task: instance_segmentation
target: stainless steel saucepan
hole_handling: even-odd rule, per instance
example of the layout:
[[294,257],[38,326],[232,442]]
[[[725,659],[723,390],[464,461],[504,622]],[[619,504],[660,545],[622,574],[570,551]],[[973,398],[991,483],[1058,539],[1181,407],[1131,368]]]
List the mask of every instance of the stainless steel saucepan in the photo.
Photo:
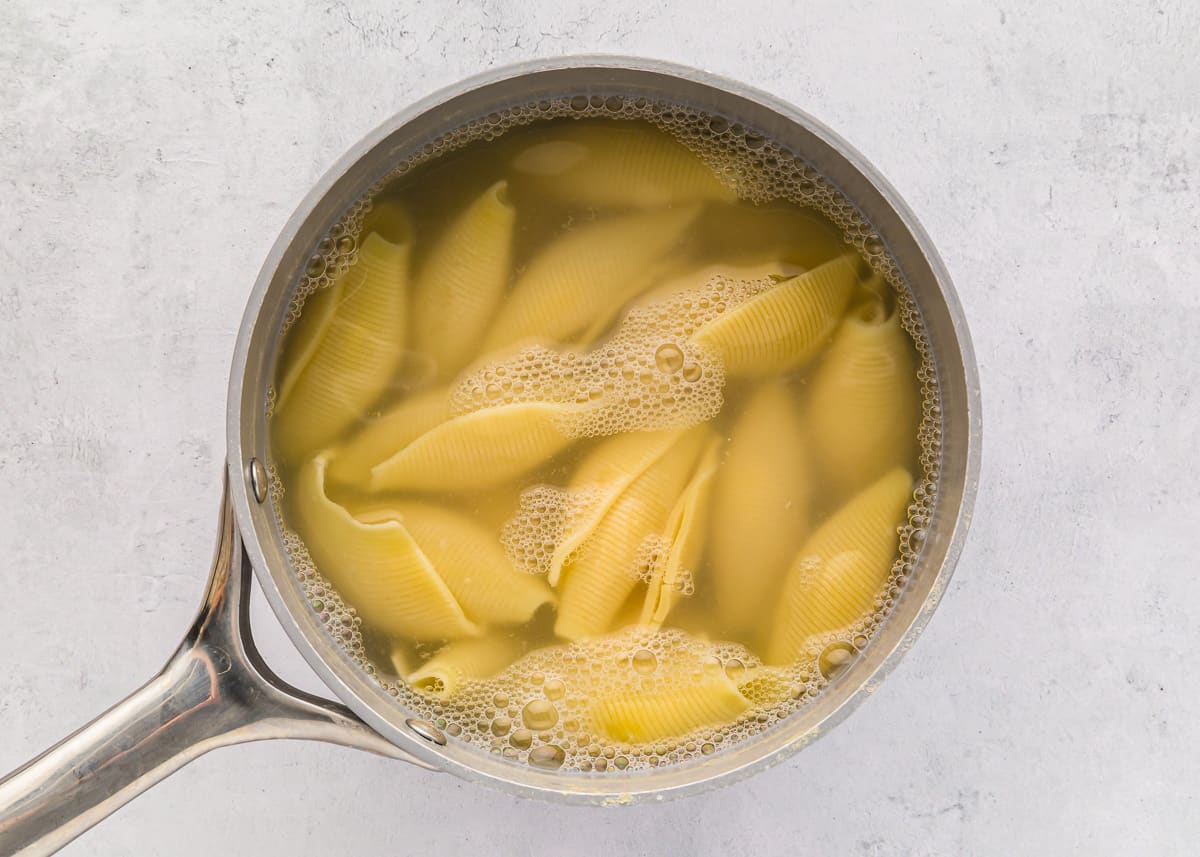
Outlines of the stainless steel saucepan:
[[[892,188],[853,148],[812,118],[778,99],[705,73],[659,62],[616,57],[578,57],[532,62],[495,71],[444,90],[392,118],[341,158],[299,206],[273,247],[250,296],[232,364],[228,404],[228,466],[216,558],[199,615],[162,672],[119,704],[0,782],[0,854],[50,854],[185,763],[216,747],[262,739],[307,738],[353,746],[519,794],[578,804],[627,803],[693,793],[744,777],[784,760],[848,714],[908,650],[936,607],[957,560],[971,516],[980,455],[980,408],[976,367],[963,315],[947,273],[921,226]],[[288,298],[318,242],[348,206],[406,156],[449,130],[511,105],[583,94],[654,99],[695,107],[726,117],[788,147],[841,189],[879,233],[910,284],[928,330],[942,398],[943,436],[938,500],[914,573],[893,611],[862,656],[813,703],[761,734],[719,753],[688,763],[646,771],[598,775],[546,771],[514,763],[446,738],[433,723],[415,720],[333,641],[290,570],[268,487],[266,395]],[[304,694],[275,677],[254,649],[247,616],[251,570],[293,642],[341,703]]]

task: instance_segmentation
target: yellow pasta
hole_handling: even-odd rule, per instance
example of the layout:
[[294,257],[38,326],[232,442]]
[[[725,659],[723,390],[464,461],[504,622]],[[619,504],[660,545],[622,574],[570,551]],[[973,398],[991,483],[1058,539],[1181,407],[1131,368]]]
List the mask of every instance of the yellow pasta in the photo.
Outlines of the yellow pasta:
[[325,335],[339,306],[339,298],[342,292],[340,280],[328,287],[319,289],[308,296],[303,302],[301,314],[287,334],[280,358],[281,373],[277,390],[276,411],[289,401],[306,368],[320,348]]
[[708,524],[710,494],[714,476],[719,462],[721,438],[712,438],[688,484],[676,502],[669,516],[663,535],[664,544],[668,546],[666,555],[655,565],[639,620],[642,625],[660,626],[679,599],[688,582],[684,577],[695,573],[704,550]]
[[[656,285],[628,305],[630,310],[642,310],[661,307],[664,303],[690,293],[695,296],[720,277],[723,281],[745,283],[770,279],[780,282],[802,273],[805,269],[778,260],[747,266],[707,265],[699,267],[668,264],[655,280]],[[613,326],[613,318],[603,315],[577,338],[577,344],[591,344]],[[663,331],[685,329],[687,323],[675,308],[664,320]],[[617,326],[618,333],[609,340],[620,339],[621,326]]]
[[568,558],[559,581],[559,611],[554,633],[569,640],[606,633],[622,604],[637,584],[636,569],[640,549],[648,537],[657,535],[663,528],[674,499],[685,486],[708,434],[703,426],[681,432],[661,457],[649,466],[616,497],[576,553]]
[[889,608],[902,526],[926,527],[935,495],[936,432],[920,431],[925,348],[916,328],[902,326],[907,304],[900,284],[874,273],[882,248],[846,217],[835,188],[736,117],[654,112],[652,122],[615,121],[639,110],[634,99],[541,101],[536,112],[501,113],[461,128],[450,158],[428,148],[344,209],[362,218],[347,217],[320,239],[297,290],[310,296],[282,340],[269,419],[273,509],[300,580],[335,636],[409,713],[437,722],[450,740],[514,765],[619,777],[723,752],[813,704],[814,682],[847,666]]
[[325,492],[326,455],[322,454],[304,465],[299,472],[290,509],[298,531],[319,570],[367,623],[387,634],[421,640],[451,639],[478,634],[480,629],[468,619],[455,597],[406,528],[396,521],[374,524],[357,521],[347,510],[330,499]]
[[696,223],[702,257],[725,264],[752,265],[765,260],[780,260],[805,270],[812,269],[844,252],[845,246],[839,234],[817,212],[773,205],[746,206],[738,205],[709,205]]
[[548,573],[550,585],[557,585],[565,562],[589,537],[630,485],[652,467],[680,441],[683,430],[665,430],[656,432],[639,432],[617,435],[601,443],[581,462],[569,484],[572,491],[593,490],[599,495],[575,521],[551,557]]
[[[522,652],[522,645],[514,638],[503,633],[479,638],[458,640],[448,643],[427,661],[415,669],[401,673],[410,686],[428,695],[443,699],[452,695],[466,680],[487,678],[499,672],[516,660]],[[404,666],[402,661],[396,666]]]
[[812,270],[788,280],[748,300],[702,327],[692,338],[695,342],[712,348],[722,357],[727,374],[734,377],[760,377],[774,374],[802,365],[815,356],[835,329],[858,283],[859,258],[853,254],[845,254]]
[[416,501],[402,501],[357,516],[360,521],[375,523],[389,520],[398,521],[406,529],[460,604],[467,618],[480,625],[526,622],[540,606],[554,602],[554,595],[543,578],[515,570],[495,536],[468,517],[435,504]]
[[409,240],[406,232],[393,242],[373,232],[361,243],[355,263],[328,289],[308,299],[317,300],[312,323],[297,326],[292,335],[310,337],[290,350],[294,361],[284,368],[272,439],[282,456],[293,460],[324,447],[355,422],[384,392],[403,355]]
[[713,170],[681,144],[663,132],[642,127],[609,123],[575,123],[559,127],[550,139],[526,148],[513,159],[513,170],[522,182],[541,194],[588,206],[634,206],[647,208],[716,200],[729,201],[734,199],[734,191],[721,182]]
[[[782,282],[804,272],[803,268],[781,261],[771,260],[747,265],[710,264],[698,266],[692,265],[666,266],[653,287],[629,303],[630,308],[642,308],[656,305],[685,293],[701,289],[718,278],[729,281],[742,282],[762,280],[768,277]],[[581,341],[588,342],[596,338],[601,329],[601,323],[597,322],[581,337]],[[611,324],[611,318],[602,320],[606,326]]]
[[783,593],[780,597],[767,650],[767,662],[775,664],[790,663],[799,656],[809,639],[844,628],[870,611],[891,570],[893,559],[898,549],[898,527],[912,498],[912,476],[905,470],[897,467],[857,495],[819,527],[806,542],[789,570]]
[[828,353],[813,376],[808,412],[815,448],[822,467],[824,481],[843,497],[854,492],[891,468],[911,458],[916,441],[910,427],[917,425],[918,409],[914,355],[895,309],[889,311],[883,300],[874,298],[848,315],[839,328]]
[[446,389],[436,389],[414,395],[367,423],[351,437],[349,441],[334,454],[329,463],[330,479],[351,485],[362,486],[369,482],[371,469],[389,458],[417,438],[450,419],[449,397]]
[[547,461],[574,441],[563,429],[564,420],[577,411],[578,406],[554,403],[523,402],[487,408],[455,417],[418,437],[389,458],[372,468],[369,486],[371,491],[438,491],[455,492],[496,487]]
[[751,265],[741,266],[722,264],[700,266],[668,280],[639,299],[634,305],[644,305],[656,302],[705,285],[719,278],[730,281],[743,282],[762,280],[768,277],[779,281],[783,281],[804,273],[805,269],[781,260],[774,260]]
[[722,629],[746,639],[754,639],[766,623],[783,576],[807,534],[810,523],[811,490],[814,482],[809,455],[809,445],[794,392],[779,382],[766,382],[749,397],[731,430],[731,438],[714,489],[712,518],[716,523],[711,536],[711,562],[714,608]]
[[731,723],[748,710],[751,705],[731,680],[722,673],[662,691],[631,691],[601,696],[592,703],[591,714],[596,724],[611,740],[636,744],[680,737],[703,727]]
[[699,211],[695,206],[642,212],[610,218],[566,233],[535,257],[513,286],[483,344],[483,351],[495,350],[527,338],[540,337],[564,342],[605,318],[611,319],[626,301],[653,284],[656,270]]
[[451,376],[471,358],[503,295],[510,269],[515,210],[508,196],[507,182],[500,181],[490,187],[450,224],[429,251],[428,259],[415,277],[411,330],[412,348],[432,356],[436,362],[438,375],[443,378]]

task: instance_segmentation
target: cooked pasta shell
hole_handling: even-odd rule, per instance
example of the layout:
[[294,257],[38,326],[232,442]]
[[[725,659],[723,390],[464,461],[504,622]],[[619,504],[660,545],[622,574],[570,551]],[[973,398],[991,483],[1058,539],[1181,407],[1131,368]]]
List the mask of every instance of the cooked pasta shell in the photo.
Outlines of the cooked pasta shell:
[[565,124],[555,131],[552,139],[530,146],[513,159],[514,176],[541,194],[555,197],[575,205],[656,207],[713,200],[732,201],[735,195],[702,160],[665,132],[639,125],[608,123]]
[[729,724],[746,712],[750,704],[733,682],[722,673],[665,690],[651,691],[634,691],[598,696],[591,705],[591,715],[596,725],[612,740],[637,744],[681,737],[702,727]]
[[440,699],[450,698],[466,680],[488,678],[502,671],[521,655],[522,645],[510,635],[496,634],[480,638],[457,640],[448,643],[428,660],[415,669],[403,674],[407,684],[417,690]]
[[497,487],[545,462],[571,444],[574,439],[563,431],[564,421],[580,406],[564,404],[535,402],[519,402],[484,409],[455,417],[424,433],[387,459],[372,468],[369,486],[371,491],[435,491],[452,492]]
[[279,380],[276,407],[277,412],[289,400],[305,369],[319,350],[339,305],[339,298],[342,292],[340,280],[310,294],[303,302],[300,315],[287,333],[281,351],[280,361],[281,373]]
[[660,626],[681,596],[686,583],[685,575],[695,573],[705,548],[711,491],[714,477],[718,466],[721,442],[720,438],[712,438],[689,481],[670,512],[667,524],[663,532],[664,543],[668,545],[667,552],[654,567],[639,620],[642,625]]
[[723,631],[749,640],[768,622],[782,578],[809,530],[812,488],[814,482],[802,417],[793,393],[785,385],[767,381],[750,396],[730,431],[730,441],[714,487],[710,563],[713,583],[714,609]]
[[760,280],[770,277],[779,281],[783,281],[804,273],[805,269],[782,260],[773,260],[751,265],[740,265],[719,264],[699,266],[666,281],[638,299],[637,304],[643,305],[652,303],[700,288],[719,278],[726,280],[746,282]]
[[858,494],[820,526],[806,542],[789,571],[778,605],[767,651],[767,662],[783,665],[797,659],[808,639],[843,628],[861,617],[870,610],[890,572],[899,545],[898,530],[912,497],[912,476],[905,470],[897,467]]
[[375,523],[391,520],[400,522],[411,536],[458,601],[468,619],[479,624],[506,624],[526,622],[541,605],[554,602],[554,596],[544,578],[516,571],[497,538],[468,517],[435,504],[417,501],[402,501],[357,516],[360,521]]
[[684,432],[680,430],[666,430],[654,432],[634,432],[617,435],[602,442],[583,459],[572,478],[569,488],[574,491],[588,490],[597,491],[597,497],[575,521],[552,555],[547,576],[550,585],[557,585],[566,560],[580,548],[628,488],[677,444]]
[[742,265],[721,263],[713,264],[681,264],[667,271],[654,287],[635,300],[632,305],[637,308],[652,305],[703,288],[718,278],[729,281],[740,282],[758,281],[769,277],[779,283],[804,273],[806,269],[794,264],[777,259],[765,259]]
[[403,355],[409,248],[408,237],[394,243],[372,232],[361,243],[356,260],[327,292],[309,298],[316,301],[313,324],[297,324],[292,334],[312,337],[312,344],[300,343],[289,349],[294,361],[284,369],[274,424],[274,443],[282,458],[293,461],[328,444],[355,422],[384,392]]
[[702,327],[693,337],[694,342],[713,348],[722,358],[727,373],[733,377],[762,377],[803,365],[817,354],[836,327],[859,281],[858,272],[859,258],[851,253],[847,253],[810,271],[783,282],[735,307]]
[[[683,266],[667,265],[662,277],[656,277],[656,285],[632,303],[631,309],[643,309],[657,306],[688,293],[698,294],[719,277],[728,281],[748,282],[762,280],[769,277],[777,281],[786,280],[804,272],[803,268],[783,262],[765,262],[757,265],[737,266],[727,265]],[[604,315],[585,330],[576,340],[580,343],[587,344],[595,341],[613,325],[613,319]],[[674,307],[666,322],[667,329],[683,329],[688,314]]]
[[875,298],[850,313],[838,329],[827,355],[813,375],[808,413],[812,437],[826,483],[842,496],[851,494],[893,467],[904,463],[914,454],[918,406],[914,352],[895,310],[889,311],[882,300]]
[[702,426],[683,431],[662,455],[633,480],[613,501],[576,553],[568,557],[558,582],[560,602],[555,634],[573,640],[600,635],[609,629],[622,604],[637,584],[636,567],[640,550],[648,537],[658,535],[664,527],[674,500],[686,485],[709,431]]
[[502,298],[510,271],[515,211],[508,197],[507,182],[501,181],[491,186],[451,222],[430,250],[426,261],[415,278],[411,330],[412,349],[433,356],[440,377],[448,378],[464,365],[474,353]]
[[777,259],[806,270],[812,269],[844,252],[845,245],[841,237],[822,215],[813,210],[775,205],[751,205],[743,202],[731,205],[709,205],[695,224],[703,257],[729,264],[746,265]]
[[368,484],[371,469],[391,457],[417,438],[450,419],[449,395],[445,389],[436,389],[409,397],[363,426],[332,457],[329,464],[330,479],[361,489]]
[[535,257],[517,280],[484,341],[484,350],[496,350],[523,339],[538,337],[567,342],[588,327],[613,317],[628,300],[653,284],[655,268],[666,256],[698,213],[696,206],[625,214],[579,228],[560,237]]
[[356,520],[347,510],[330,499],[324,490],[327,457],[323,454],[305,464],[299,472],[291,505],[291,517],[318,570],[328,579],[347,602],[355,608],[367,624],[387,634],[421,640],[450,639],[478,634],[480,629],[467,618],[461,606],[410,533],[397,521],[372,524]]

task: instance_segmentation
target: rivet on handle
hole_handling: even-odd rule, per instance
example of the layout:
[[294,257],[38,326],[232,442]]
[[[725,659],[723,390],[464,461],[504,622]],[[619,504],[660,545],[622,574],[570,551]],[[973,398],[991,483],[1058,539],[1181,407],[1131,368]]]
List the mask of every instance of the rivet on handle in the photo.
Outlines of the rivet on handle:
[[410,718],[405,721],[408,728],[421,737],[439,746],[446,746],[447,740],[443,732],[430,721]]
[[253,494],[258,503],[263,503],[267,499],[268,493],[268,475],[266,469],[259,459],[253,457],[249,463],[248,469],[249,473],[249,479]]

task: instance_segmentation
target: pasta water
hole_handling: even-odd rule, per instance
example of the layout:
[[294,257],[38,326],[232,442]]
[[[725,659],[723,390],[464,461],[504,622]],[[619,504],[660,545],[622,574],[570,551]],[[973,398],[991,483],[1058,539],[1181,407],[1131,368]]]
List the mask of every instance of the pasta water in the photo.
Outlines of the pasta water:
[[940,424],[936,380],[919,314],[882,242],[834,187],[776,143],[721,117],[641,100],[581,96],[511,108],[468,124],[403,161],[347,213],[315,250],[290,307],[270,401],[274,503],[298,579],[332,636],[402,705],[459,740],[522,764],[606,775],[700,758],[760,732],[807,704],[861,655],[912,571],[936,494]]

